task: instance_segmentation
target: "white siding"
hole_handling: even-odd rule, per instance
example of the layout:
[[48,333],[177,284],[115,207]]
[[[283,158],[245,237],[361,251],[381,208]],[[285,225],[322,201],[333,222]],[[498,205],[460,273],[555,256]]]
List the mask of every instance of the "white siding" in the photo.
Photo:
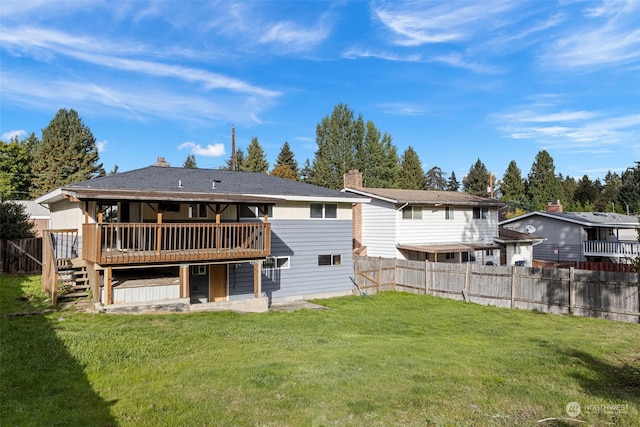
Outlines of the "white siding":
[[84,214],[81,203],[72,202],[67,199],[50,205],[51,218],[50,223],[50,229],[78,229],[79,233],[83,232],[81,230],[84,220]]
[[403,256],[396,249],[397,240],[396,231],[396,225],[398,221],[398,215],[402,215],[397,211],[393,203],[372,199],[370,204],[362,204],[362,244],[367,247],[367,256],[389,257],[394,258]]
[[531,267],[533,258],[533,246],[529,243],[518,243],[520,244],[512,243],[508,243],[506,246],[506,265],[512,266],[513,265],[520,261],[524,261],[526,266]]
[[[179,291],[179,285],[165,285],[163,286],[151,286],[129,287],[117,288],[119,287],[114,287],[112,292],[113,304],[138,303],[147,303],[157,301],[176,299],[180,298]],[[101,301],[105,304],[105,290],[101,288]]]
[[402,219],[399,212],[399,229],[398,242],[402,244],[431,244],[465,242],[492,243],[494,238],[498,236],[498,229],[497,210],[489,209],[487,219],[474,219],[472,207],[454,207],[453,219],[445,219],[445,211],[444,206],[434,207],[425,206],[422,210],[422,219]]

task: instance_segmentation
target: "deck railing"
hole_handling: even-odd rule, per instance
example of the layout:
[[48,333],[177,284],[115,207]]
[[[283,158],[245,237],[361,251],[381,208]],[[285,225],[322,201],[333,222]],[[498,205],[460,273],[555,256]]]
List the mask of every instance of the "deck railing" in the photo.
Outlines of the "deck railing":
[[195,261],[264,257],[270,255],[271,243],[270,223],[254,223],[164,223],[160,224],[136,223],[83,224],[83,259],[101,264],[122,264],[156,262]]
[[636,258],[640,253],[640,242],[636,241],[583,241],[583,254],[586,256],[597,256],[623,258]]

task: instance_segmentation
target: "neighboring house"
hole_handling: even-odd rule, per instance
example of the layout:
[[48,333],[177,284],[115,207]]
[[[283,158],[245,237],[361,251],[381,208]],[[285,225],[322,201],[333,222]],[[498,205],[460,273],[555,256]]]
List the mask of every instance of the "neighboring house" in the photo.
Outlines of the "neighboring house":
[[498,226],[498,207],[503,205],[496,200],[457,192],[369,188],[362,187],[362,175],[357,171],[350,171],[345,176],[345,192],[369,198],[372,202],[354,207],[354,245],[356,253],[369,256],[396,258],[411,260],[426,260],[440,262],[475,262],[485,264],[520,264],[531,265],[530,246],[537,240],[520,236],[500,236]]
[[[61,258],[76,267],[86,269],[94,301],[106,306],[115,305],[174,304],[184,309],[227,307],[245,310],[265,310],[270,302],[346,295],[352,293],[352,204],[367,200],[337,191],[258,173],[203,169],[172,168],[160,163],[152,166],[67,185],[41,197],[36,201],[51,207],[50,262],[60,264]],[[51,289],[54,274],[43,273],[43,279]]]
[[544,241],[544,239],[532,234],[523,233],[503,228],[505,227],[499,226],[499,236],[494,240],[502,246],[501,251],[501,265],[509,265],[532,266],[533,256],[533,247]]
[[24,206],[25,213],[29,216],[30,221],[34,223],[34,229],[36,232],[36,237],[42,237],[44,230],[49,229],[49,225],[50,215],[49,209],[33,201],[15,201],[15,202]]
[[628,263],[630,258],[636,257],[639,253],[640,247],[636,230],[639,226],[638,217],[613,213],[589,212],[563,212],[561,203],[557,202],[548,204],[546,212],[533,212],[500,222],[505,228],[524,233],[529,233],[544,238],[543,242],[533,248],[533,259],[559,262],[576,261],[597,261],[619,263]]

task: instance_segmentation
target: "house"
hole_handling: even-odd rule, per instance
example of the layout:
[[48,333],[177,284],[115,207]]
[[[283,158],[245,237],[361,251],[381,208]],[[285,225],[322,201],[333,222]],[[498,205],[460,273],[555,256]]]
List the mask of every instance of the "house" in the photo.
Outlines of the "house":
[[591,212],[564,212],[560,201],[547,204],[546,212],[533,212],[503,221],[499,224],[505,228],[523,233],[534,234],[543,238],[543,242],[533,248],[533,259],[557,262],[596,261],[618,263],[628,263],[630,258],[634,258],[640,254],[640,244],[637,237],[638,217],[613,213]]
[[485,264],[531,265],[530,247],[539,240],[527,236],[511,234],[507,236],[498,231],[498,207],[503,205],[496,200],[457,192],[372,188],[362,187],[362,175],[356,169],[345,174],[345,192],[371,199],[370,203],[354,206],[354,245],[356,253],[369,256],[440,262],[475,262]]
[[33,201],[25,201],[21,200],[15,202],[23,206],[25,213],[29,216],[29,220],[34,224],[34,229],[36,233],[36,237],[42,237],[44,230],[48,229],[49,227],[50,214],[49,209]]
[[51,227],[45,239],[43,278],[45,288],[55,293],[61,269],[75,268],[78,278],[84,274],[95,303],[108,309],[147,306],[170,309],[189,310],[225,308],[252,311],[263,311],[273,302],[344,295],[352,293],[352,203],[367,201],[357,196],[264,174],[222,170],[173,168],[160,161],[156,165],[64,186],[39,198],[36,202],[48,206],[51,212]]

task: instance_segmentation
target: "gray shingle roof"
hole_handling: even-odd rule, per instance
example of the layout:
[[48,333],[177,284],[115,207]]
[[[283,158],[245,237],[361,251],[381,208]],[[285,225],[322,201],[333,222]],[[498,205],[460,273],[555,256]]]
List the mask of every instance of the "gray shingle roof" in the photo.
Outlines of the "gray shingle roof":
[[449,191],[439,191],[417,190],[379,188],[365,188],[354,189],[348,187],[346,191],[367,196],[392,200],[396,203],[423,204],[438,204],[490,206],[499,206],[503,204],[496,200],[488,198],[476,196],[464,193]]
[[615,213],[591,212],[532,212],[503,221],[499,224],[506,224],[524,219],[531,216],[541,216],[555,219],[561,221],[569,222],[579,224],[585,226],[605,226],[627,228],[634,228],[639,226],[638,218],[634,216],[626,215]]
[[215,194],[247,194],[279,197],[285,196],[330,197],[335,198],[354,199],[353,195],[305,183],[294,181],[259,173],[209,169],[196,169],[152,166],[106,176],[64,186],[63,189],[70,190],[78,189],[83,190],[107,190],[116,191],[120,190],[143,191],[173,191],[178,194],[200,193]]

